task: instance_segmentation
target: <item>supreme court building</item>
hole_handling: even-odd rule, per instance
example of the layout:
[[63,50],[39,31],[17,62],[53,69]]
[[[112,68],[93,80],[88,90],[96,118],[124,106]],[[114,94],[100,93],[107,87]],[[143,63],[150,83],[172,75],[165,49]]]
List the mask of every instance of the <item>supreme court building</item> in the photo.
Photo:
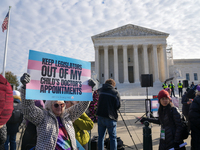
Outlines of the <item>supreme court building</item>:
[[[99,82],[99,84],[103,84],[107,79],[112,78],[116,81],[118,87],[123,91],[126,87],[130,88],[135,87],[140,87],[141,79],[141,74],[153,74],[153,84],[161,88],[163,82],[167,79],[174,76],[174,66],[173,57],[167,57],[167,49],[166,51],[167,42],[166,40],[169,35],[170,34],[150,29],[139,26],[129,24],[127,25],[98,34],[91,37],[94,45],[95,53],[95,62],[91,62],[91,68],[92,74],[96,73],[96,78]],[[177,71],[177,66],[175,68]],[[142,89],[138,89],[139,91]]]
[[112,78],[118,83],[140,83],[140,78],[141,74],[153,74],[153,82],[163,82],[168,76],[168,71],[166,51],[166,39],[169,35],[169,34],[162,32],[130,24],[124,26],[99,34],[91,37],[94,44],[95,50],[95,71],[97,75],[97,79],[99,79],[100,83],[104,83],[108,78]]

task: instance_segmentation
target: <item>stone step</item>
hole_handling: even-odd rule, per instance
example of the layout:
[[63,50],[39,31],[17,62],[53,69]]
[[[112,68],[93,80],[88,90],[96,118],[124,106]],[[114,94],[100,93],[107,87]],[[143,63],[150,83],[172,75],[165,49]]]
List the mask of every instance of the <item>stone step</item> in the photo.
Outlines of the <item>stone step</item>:
[[[122,98],[120,112],[123,113],[145,113],[145,99],[129,99],[123,100]],[[182,108],[181,99],[179,99],[179,110],[182,111]]]

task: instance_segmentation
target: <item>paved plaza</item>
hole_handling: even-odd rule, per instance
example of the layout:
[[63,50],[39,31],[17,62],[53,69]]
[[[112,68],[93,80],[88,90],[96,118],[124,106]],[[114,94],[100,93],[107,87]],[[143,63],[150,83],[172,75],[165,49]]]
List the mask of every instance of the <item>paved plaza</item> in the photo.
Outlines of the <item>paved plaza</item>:
[[[117,126],[117,136],[121,138],[123,141],[125,146],[125,150],[143,150],[143,129],[144,125],[139,122],[135,123],[137,119],[137,117],[140,117],[144,114],[142,113],[126,113],[125,116],[123,112],[122,114],[121,112],[124,122],[120,116],[120,114],[119,113],[119,118]],[[152,138],[152,140],[153,150],[158,150],[160,133],[160,126],[155,124],[151,124]],[[94,127],[92,130],[91,134],[91,138],[98,135],[97,129],[98,127],[96,123],[95,123]],[[190,150],[190,143],[191,137],[189,136],[187,140],[184,140],[184,142],[187,142],[186,150]],[[133,139],[133,142],[129,134],[130,133]],[[127,128],[126,127],[127,125],[129,131],[128,133]],[[126,126],[125,127],[124,121],[126,123]],[[108,135],[107,136],[108,138]]]
[[[144,125],[139,122],[135,123],[137,119],[137,117],[140,117],[144,114],[142,113],[120,113],[122,114],[122,118],[119,113],[119,118],[117,126],[117,136],[121,138],[123,141],[125,146],[125,150],[143,150],[143,129]],[[152,136],[152,140],[153,150],[158,150],[160,133],[160,126],[155,124],[151,124]],[[96,124],[95,122],[94,127],[91,132],[91,138],[94,136],[98,136],[97,127],[98,129],[97,122]],[[187,142],[187,147],[186,145],[187,150],[190,150],[190,143],[191,137],[189,136],[187,140],[183,141],[186,142]],[[130,133],[133,139],[133,142],[129,134],[130,131]],[[19,142],[19,135],[18,133],[17,139]],[[124,122],[122,119],[123,116]],[[124,125],[126,124],[126,126]],[[125,127],[127,126],[127,128]],[[128,128],[128,130],[126,129]],[[127,131],[129,130],[129,132]],[[125,121],[125,124],[124,123]],[[108,138],[108,135],[107,136]]]
[[[138,121],[136,124],[137,118],[142,116],[145,112],[145,104],[144,102],[146,97],[144,96],[136,96],[128,97],[122,96],[122,104],[120,109],[121,115],[119,114],[118,122],[117,127],[117,136],[121,138],[123,140],[124,144],[125,150],[142,150],[143,148],[143,128],[145,126]],[[155,124],[150,124],[151,129],[152,133],[152,140],[153,150],[158,150],[160,133],[160,126]],[[98,136],[97,128],[98,129],[97,123],[95,123],[93,128],[91,132],[91,138],[94,136]],[[190,142],[191,138],[189,134],[189,138],[183,142],[187,142],[187,147],[186,145],[187,150],[190,150]],[[182,106],[180,101],[179,106],[180,112],[182,107]],[[20,136],[20,132],[17,137],[17,141],[19,141]],[[131,135],[133,139],[133,141],[132,142]],[[153,98],[151,97],[149,96],[149,98]],[[108,134],[107,137],[105,138],[108,138]]]

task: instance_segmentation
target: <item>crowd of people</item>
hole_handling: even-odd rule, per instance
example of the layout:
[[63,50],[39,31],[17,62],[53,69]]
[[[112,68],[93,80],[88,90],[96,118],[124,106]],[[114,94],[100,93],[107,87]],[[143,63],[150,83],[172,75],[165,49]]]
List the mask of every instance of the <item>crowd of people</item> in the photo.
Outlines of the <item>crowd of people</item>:
[[[173,103],[172,98],[172,91],[173,91],[175,87],[173,83],[172,84],[172,80],[168,86],[166,81],[162,84],[163,89],[158,94],[159,109],[158,110],[158,118],[146,118],[144,117],[139,121],[144,122],[146,121],[161,125],[160,142],[159,146],[159,150],[167,150],[172,148],[176,149],[185,150],[185,146],[179,146],[184,143],[183,142],[183,119],[181,118],[185,117],[188,124],[187,128],[188,134],[191,134],[191,150],[200,150],[200,136],[199,138],[200,130],[200,85],[194,85],[194,82],[192,82],[191,86],[186,88],[184,95],[182,95],[182,91],[183,85],[180,80],[177,86],[178,86],[179,97],[181,97],[182,109],[182,115],[180,112],[178,108]],[[173,93],[174,97],[176,96]]]
[[[90,105],[90,101],[73,101],[61,100],[57,101],[43,100],[28,100],[25,98],[26,92],[26,84],[30,82],[30,74],[24,73],[20,80],[22,84],[20,91],[12,90],[12,94],[4,99],[6,104],[9,105],[0,110],[6,110],[7,114],[5,118],[5,112],[0,111],[0,149],[11,150],[16,150],[16,135],[21,125],[25,125],[25,130],[22,136],[21,149],[24,150],[44,149],[49,150],[53,149],[58,150],[77,150],[77,143],[80,143],[84,149],[88,150],[88,144],[90,137],[88,131],[92,130],[95,121],[98,125],[98,150],[104,150],[104,140],[107,129],[110,140],[110,150],[117,150],[117,130],[118,111],[120,108],[120,97],[119,93],[115,87],[116,85],[115,81],[111,79],[106,80],[102,87],[94,92],[93,96],[94,100]],[[167,150],[173,148],[183,150],[186,148],[178,146],[183,143],[182,132],[183,131],[181,114],[178,108],[173,103],[172,96],[175,96],[174,91],[175,86],[171,81],[168,86],[166,82],[162,85],[164,89],[158,93],[159,110],[158,108],[158,118],[141,118],[141,122],[147,121],[161,125],[161,132],[160,137],[159,150]],[[180,93],[180,97],[182,97],[182,113],[188,122],[188,132],[191,132],[191,150],[200,150],[200,106],[200,85],[194,85],[194,84],[187,88],[184,94]],[[88,85],[92,87],[95,85],[94,80],[88,80]],[[8,90],[10,93],[11,89],[9,83],[5,82]],[[7,80],[1,76],[0,76],[0,80]],[[184,85],[178,84],[179,88]]]
[[[84,149],[88,150],[88,144],[90,137],[88,131],[92,130],[94,123],[92,119],[96,122],[98,121],[98,126],[99,140],[103,144],[98,144],[99,150],[104,149],[103,142],[105,134],[107,128],[111,139],[110,146],[113,150],[117,149],[117,139],[116,135],[117,117],[118,119],[117,111],[120,107],[120,97],[118,92],[115,88],[115,81],[112,79],[108,79],[105,83],[102,88],[94,92],[93,98],[95,98],[95,104],[98,100],[98,106],[94,107],[94,102],[91,106],[89,101],[69,101],[65,100],[54,101],[46,100],[45,102],[42,100],[28,100],[25,98],[26,92],[26,84],[30,82],[30,74],[24,73],[20,80],[22,84],[20,91],[13,90],[12,97],[12,103],[10,103],[12,109],[10,115],[6,121],[0,125],[0,149],[3,150],[16,150],[16,135],[19,131],[20,125],[26,127],[24,132],[22,136],[21,148],[19,149],[26,150],[42,149],[45,150],[76,150],[78,145],[76,143],[80,143]],[[88,108],[89,114],[93,113],[97,114],[99,118],[97,120],[97,116],[90,117],[85,113]],[[92,87],[96,84],[94,82],[91,78],[88,82],[88,85]],[[0,122],[2,119],[2,114],[0,111]],[[105,107],[103,112],[99,110]],[[1,76],[5,81],[6,79]],[[8,82],[8,86],[11,87]],[[114,126],[111,129],[110,126]]]

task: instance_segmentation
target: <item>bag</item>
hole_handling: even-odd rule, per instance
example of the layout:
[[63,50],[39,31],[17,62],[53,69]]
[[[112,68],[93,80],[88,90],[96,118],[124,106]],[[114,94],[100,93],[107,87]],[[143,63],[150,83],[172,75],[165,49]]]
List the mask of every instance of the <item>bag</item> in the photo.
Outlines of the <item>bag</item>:
[[14,110],[13,110],[11,118],[9,119],[7,123],[9,124],[13,124],[20,123],[21,122],[23,118],[22,109],[22,105],[23,104],[14,102],[13,104]]
[[[185,117],[182,113],[181,115],[181,122],[182,128],[181,137],[183,140],[188,138],[189,134],[188,127],[188,121],[186,121]],[[171,114],[171,118],[173,118],[173,110],[172,108]]]
[[98,150],[98,136],[93,136],[93,138],[91,140],[91,150]]
[[[124,146],[123,148],[124,145],[123,142],[120,137],[117,137],[117,150],[124,150]],[[105,147],[108,149],[110,149],[110,140],[108,137],[104,142]]]
[[0,125],[3,125],[8,121],[12,114],[13,108],[13,93],[12,88],[8,81],[0,74]]
[[183,140],[188,138],[189,134],[188,127],[188,121],[186,121],[185,117],[182,113],[181,117],[182,125],[182,131],[181,136]]

